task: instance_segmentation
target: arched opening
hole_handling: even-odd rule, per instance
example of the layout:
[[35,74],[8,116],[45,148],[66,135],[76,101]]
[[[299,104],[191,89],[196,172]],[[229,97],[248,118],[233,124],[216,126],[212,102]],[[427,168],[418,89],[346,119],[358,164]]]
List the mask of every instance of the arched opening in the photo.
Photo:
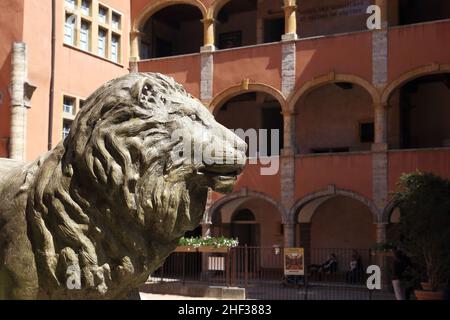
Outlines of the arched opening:
[[302,38],[331,34],[367,30],[367,19],[369,16],[366,12],[368,6],[372,5],[371,0],[352,1],[344,0],[301,0],[297,2],[297,24],[299,27],[297,33]]
[[376,242],[376,231],[373,214],[369,207],[365,204],[357,200],[347,196],[339,195],[331,195],[317,198],[310,201],[300,208],[297,212],[297,221],[299,224],[296,240],[297,245],[305,248],[305,256],[307,264],[320,264],[327,260],[330,254],[336,254],[338,263],[338,270],[343,271],[348,270],[350,260],[355,250],[361,255],[363,264],[367,266],[369,257],[368,250],[374,246]]
[[420,0],[398,0],[395,6],[391,7],[392,13],[391,15],[394,19],[391,25],[405,25],[424,22],[446,19],[450,19],[450,2],[447,0],[430,0],[426,1]]
[[[263,92],[248,92],[237,95],[231,98],[221,105],[215,115],[218,122],[230,129],[242,129],[246,134],[246,141],[249,145],[248,152],[248,157],[267,156],[276,156],[280,154],[280,151],[283,147],[283,122],[282,109],[278,100],[271,95]],[[262,129],[267,131],[260,131]]]
[[349,82],[335,82],[326,84],[311,90],[298,100],[295,106],[297,128],[295,137],[297,150],[300,154],[317,153],[332,153],[362,151],[369,150],[374,140],[374,121],[372,97],[363,87]]
[[216,46],[220,49],[224,49],[272,42],[281,41],[281,37],[284,32],[284,14],[281,1],[262,0],[264,1],[252,0],[231,0],[224,5],[217,13],[216,20]]
[[141,39],[141,58],[145,59],[165,57],[199,52],[200,48],[203,43],[203,25],[201,21],[203,17],[200,9],[195,6],[187,4],[179,4],[166,7],[153,14],[147,21],[142,29],[143,35]]
[[450,147],[450,73],[423,76],[410,81],[403,85],[392,93],[389,100],[388,123],[388,141],[390,148],[397,149]]
[[[228,201],[218,206],[212,213],[212,222],[211,233],[215,236],[238,237],[240,246],[271,246],[275,244],[282,245],[283,241],[283,235],[281,221],[281,214],[275,204],[263,198],[250,195],[249,196],[241,197]],[[247,229],[242,231],[240,225]],[[242,235],[240,239],[239,235]]]
[[258,225],[256,221],[255,217],[252,211],[246,208],[238,210],[234,213],[231,222],[231,237],[238,239],[241,245],[245,245],[253,247],[258,245]]

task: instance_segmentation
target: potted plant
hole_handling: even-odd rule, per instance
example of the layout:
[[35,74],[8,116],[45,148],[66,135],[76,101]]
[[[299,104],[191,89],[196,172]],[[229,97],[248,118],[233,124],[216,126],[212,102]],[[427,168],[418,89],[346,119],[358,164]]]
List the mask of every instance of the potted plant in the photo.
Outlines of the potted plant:
[[373,248],[372,255],[381,256],[389,256],[387,257],[393,256],[393,250],[397,247],[394,243],[390,242],[385,242],[387,243],[379,243]]
[[238,240],[225,238],[226,237],[192,237],[188,238],[182,237],[179,242],[179,245],[175,251],[178,252],[205,252],[226,253],[230,248],[238,246]]
[[450,181],[429,173],[417,172],[401,176],[397,191],[393,196],[401,211],[401,215],[399,227],[401,236],[400,244],[413,258],[418,266],[423,267],[429,286],[430,291],[416,290],[415,294],[418,299],[439,299],[443,298],[442,286],[450,277],[450,206]]

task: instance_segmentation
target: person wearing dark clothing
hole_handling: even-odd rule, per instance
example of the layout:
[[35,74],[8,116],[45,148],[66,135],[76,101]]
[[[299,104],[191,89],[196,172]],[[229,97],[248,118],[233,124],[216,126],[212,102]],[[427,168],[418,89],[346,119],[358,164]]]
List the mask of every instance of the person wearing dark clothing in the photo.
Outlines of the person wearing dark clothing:
[[352,283],[360,282],[362,280],[363,272],[362,260],[360,255],[359,254],[356,250],[354,250],[352,256],[349,266],[350,267],[346,274],[346,278],[347,282]]
[[336,255],[334,253],[330,254],[329,259],[320,265],[314,265],[314,264],[309,267],[311,273],[329,273],[327,274],[335,273],[337,270],[337,259]]
[[394,253],[394,257],[392,265],[392,284],[394,289],[396,300],[406,300],[407,296],[406,295],[406,290],[405,281],[408,280],[407,277],[406,272],[408,268],[412,267],[412,264],[410,258],[400,250],[396,250]]

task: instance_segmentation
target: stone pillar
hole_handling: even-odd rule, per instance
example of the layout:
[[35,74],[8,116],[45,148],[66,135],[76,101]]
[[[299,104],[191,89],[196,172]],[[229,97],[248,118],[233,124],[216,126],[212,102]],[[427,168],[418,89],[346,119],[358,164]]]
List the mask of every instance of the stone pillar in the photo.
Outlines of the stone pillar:
[[[388,202],[388,161],[387,144],[374,144],[372,148],[372,178],[373,200],[378,209],[380,216]],[[381,221],[381,217],[379,217],[378,221]]]
[[26,85],[26,81],[28,72],[27,67],[27,47],[25,43],[13,43],[12,59],[11,88],[11,128],[10,151],[10,158],[15,160],[24,161],[26,158],[26,146],[27,124],[27,106],[25,105]]
[[211,18],[209,18],[201,20],[203,24],[204,28],[204,43],[201,49],[202,52],[209,51],[207,52],[214,51],[215,49],[215,20]]
[[377,243],[385,243],[387,240],[387,236],[386,231],[387,223],[377,223],[376,226],[376,237]]
[[283,40],[282,48],[281,77],[281,90],[284,96],[287,97],[293,92],[295,88],[296,66],[296,46],[295,41]]
[[294,247],[295,245],[295,224],[293,223],[286,223],[283,225],[284,235],[284,247]]
[[295,118],[296,114],[288,111],[283,112],[284,135],[284,149],[295,150],[295,137],[294,139],[295,131]]
[[285,33],[283,36],[283,40],[296,40],[297,38],[297,30],[296,11],[297,7],[296,4],[296,0],[284,0],[285,23]]
[[205,222],[205,221],[201,223],[202,235],[202,237],[212,236],[211,231],[211,227],[212,223],[210,222]]
[[130,39],[131,43],[130,50],[130,60],[133,61],[139,61],[140,57],[140,44],[141,38],[143,34],[141,32],[137,30],[133,30],[130,34]]
[[[211,222],[202,222],[201,225],[202,233],[202,237],[212,236],[211,233]],[[203,253],[201,254],[202,258],[202,274],[206,274],[208,271],[208,264],[209,254],[207,253]]]
[[381,87],[385,86],[388,80],[387,76],[388,58],[388,9],[387,0],[376,0],[376,4],[380,7],[381,11],[381,30],[374,30],[372,33],[372,52],[373,84],[377,87]]
[[213,97],[213,87],[214,65],[214,56],[212,51],[208,52],[204,50],[201,54],[200,91],[200,98],[204,103],[208,103]]
[[[374,105],[375,131],[375,142],[372,147],[373,179],[373,200],[381,214],[388,201],[388,151],[387,139],[388,135],[387,128],[387,107],[378,103]],[[376,0],[375,4],[381,7],[381,30],[372,30],[372,83],[381,93],[388,82],[388,23],[388,11],[387,0]],[[382,217],[378,217],[379,222]]]
[[[280,172],[281,194],[281,203],[285,209],[286,212],[289,212],[289,210],[292,206],[294,202],[295,178],[295,155],[292,148],[284,148],[280,156]],[[295,223],[292,221],[290,221],[290,217],[283,217],[284,231],[284,247],[293,247],[295,243]]]
[[374,118],[375,136],[374,143],[378,145],[382,145],[381,144],[385,145],[388,143],[387,138],[387,114],[388,110],[387,106],[386,106],[382,104],[378,104],[374,105]]

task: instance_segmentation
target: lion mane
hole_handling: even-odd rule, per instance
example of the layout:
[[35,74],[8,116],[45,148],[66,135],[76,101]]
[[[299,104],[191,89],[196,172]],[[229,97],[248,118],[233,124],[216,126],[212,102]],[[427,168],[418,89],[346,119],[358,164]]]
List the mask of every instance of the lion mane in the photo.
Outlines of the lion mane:
[[[213,124],[213,119],[203,114],[204,107],[171,78],[158,74],[133,73],[107,83],[90,96],[74,121],[69,136],[54,149],[35,162],[12,173],[8,179],[15,181],[6,188],[0,186],[0,196],[8,201],[9,205],[0,208],[0,280],[11,285],[0,285],[0,297],[54,299],[113,299],[123,297],[147,280],[151,272],[157,269],[176,246],[179,239],[186,231],[194,229],[200,222],[206,203],[209,184],[200,182],[196,175],[199,166],[182,161],[174,162],[169,155],[180,146],[181,141],[173,141],[171,135],[180,125],[179,119],[193,110],[199,112]],[[11,241],[13,231],[22,235],[19,241]],[[12,221],[13,212],[16,212],[16,221]],[[11,254],[16,249],[24,253]],[[81,280],[77,289],[77,274]]]

